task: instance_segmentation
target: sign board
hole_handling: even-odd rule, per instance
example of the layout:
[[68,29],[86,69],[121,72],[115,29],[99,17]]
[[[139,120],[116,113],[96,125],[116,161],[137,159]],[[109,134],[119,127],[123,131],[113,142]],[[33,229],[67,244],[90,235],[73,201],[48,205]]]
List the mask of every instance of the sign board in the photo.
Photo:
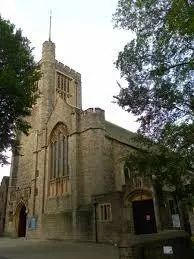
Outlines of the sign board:
[[151,219],[151,217],[148,213],[146,216],[146,221],[150,221]]
[[163,246],[163,250],[164,254],[168,255],[172,255],[173,254],[173,250],[172,246]]
[[31,217],[31,229],[36,229],[36,218],[35,217]]
[[26,225],[28,229],[31,229],[31,217],[29,215],[27,218]]
[[181,227],[180,223],[180,219],[179,214],[173,214],[172,217],[173,227],[176,228],[180,228]]
[[27,223],[26,221],[27,224],[26,225],[28,229],[36,229],[37,227],[37,220],[35,216],[29,217],[31,216],[27,217]]

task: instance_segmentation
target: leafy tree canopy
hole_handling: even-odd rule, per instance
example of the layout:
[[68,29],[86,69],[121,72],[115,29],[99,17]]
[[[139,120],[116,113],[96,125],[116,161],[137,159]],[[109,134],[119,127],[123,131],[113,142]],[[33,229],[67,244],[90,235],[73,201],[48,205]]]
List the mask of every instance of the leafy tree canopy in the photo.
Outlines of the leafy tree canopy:
[[32,54],[32,48],[30,48],[30,43],[28,39],[22,36],[21,30],[17,30],[14,25],[0,17],[0,164],[3,164],[7,162],[7,158],[5,154],[5,151],[10,148],[14,149],[17,145],[16,136],[16,132],[19,130],[26,134],[28,133],[30,126],[25,117],[30,115],[31,109],[35,103],[38,96],[38,89],[37,82],[41,76]]
[[[132,163],[134,168],[138,166],[139,170],[143,167],[151,174],[156,174],[161,181],[168,180],[168,183],[175,185],[179,188],[186,178],[181,176],[189,175],[189,171],[193,169],[194,161],[194,1],[184,0],[119,0],[117,10],[113,17],[115,25],[120,28],[133,31],[135,35],[134,39],[125,46],[123,51],[119,53],[116,63],[117,68],[121,71],[121,76],[126,79],[127,87],[120,86],[120,93],[115,97],[118,104],[127,111],[137,116],[140,126],[138,133],[144,136],[144,142],[146,141],[148,152],[133,154],[132,157],[136,163]],[[150,143],[156,143],[161,148],[157,151],[152,147],[150,147]]]

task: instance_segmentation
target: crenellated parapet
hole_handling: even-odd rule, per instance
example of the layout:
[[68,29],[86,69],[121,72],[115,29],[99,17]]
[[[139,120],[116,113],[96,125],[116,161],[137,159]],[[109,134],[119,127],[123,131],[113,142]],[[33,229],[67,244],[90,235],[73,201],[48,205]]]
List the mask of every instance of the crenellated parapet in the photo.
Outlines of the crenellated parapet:
[[74,79],[78,82],[81,82],[81,74],[72,69],[71,68],[56,60],[55,61],[56,70],[57,70]]
[[88,109],[81,112],[80,115],[81,131],[94,128],[104,129],[105,117],[105,111],[99,108],[88,108]]
[[95,108],[89,108],[83,111],[82,112],[81,114],[82,118],[86,116],[95,115],[102,119],[105,119],[105,111],[103,109],[96,107],[98,108],[93,107]]

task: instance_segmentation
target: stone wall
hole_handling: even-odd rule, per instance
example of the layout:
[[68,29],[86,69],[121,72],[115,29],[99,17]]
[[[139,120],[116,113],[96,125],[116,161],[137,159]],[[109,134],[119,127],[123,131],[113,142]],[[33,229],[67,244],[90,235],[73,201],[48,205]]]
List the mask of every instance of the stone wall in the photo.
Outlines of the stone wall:
[[80,163],[79,174],[79,204],[87,204],[91,202],[91,194],[103,193],[105,188],[104,183],[104,162],[106,158],[104,147],[105,149],[104,123],[103,125],[104,119],[104,111],[97,109],[89,109],[85,111],[80,115],[80,123],[79,130],[80,128],[79,139],[79,159]]
[[[97,202],[97,233],[99,242],[118,243],[119,240],[122,232],[123,220],[123,193],[121,192],[116,192],[112,193],[106,193],[98,195],[93,196],[93,201]],[[102,221],[101,222],[99,212],[100,214],[100,210],[99,204],[109,203],[111,204],[111,208],[112,220],[110,221]],[[93,226],[95,223],[95,219],[93,216]],[[92,230],[95,232],[95,229]],[[95,234],[94,232],[93,235]]]
[[9,181],[9,177],[5,176],[4,176],[1,182],[0,189],[0,236],[3,236],[4,234],[5,221],[6,213],[7,198],[8,190]]
[[43,216],[42,225],[42,229],[44,233],[44,237],[48,239],[73,239],[72,219],[72,213],[70,212],[56,212],[58,213],[48,214],[44,214]]
[[186,258],[191,259],[193,258],[193,254],[190,237],[189,238],[188,234],[182,231],[167,231],[161,233],[155,234],[138,236],[128,235],[127,233],[123,234],[121,239],[118,245],[119,253],[119,259],[159,259],[173,258],[180,259]]

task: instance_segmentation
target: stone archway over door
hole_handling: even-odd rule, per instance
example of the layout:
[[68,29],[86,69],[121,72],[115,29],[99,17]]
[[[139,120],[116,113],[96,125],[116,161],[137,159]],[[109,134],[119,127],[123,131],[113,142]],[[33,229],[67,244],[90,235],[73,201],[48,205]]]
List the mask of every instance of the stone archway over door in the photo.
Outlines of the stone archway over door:
[[133,227],[135,234],[147,234],[156,233],[157,231],[156,219],[155,214],[155,210],[153,198],[153,194],[151,190],[146,188],[142,189],[143,188],[137,188],[139,189],[135,189],[127,194],[126,195],[126,205],[127,203],[130,210],[130,217],[133,218]]
[[19,214],[18,229],[18,237],[25,237],[26,235],[26,209],[25,205],[23,205],[20,210]]

